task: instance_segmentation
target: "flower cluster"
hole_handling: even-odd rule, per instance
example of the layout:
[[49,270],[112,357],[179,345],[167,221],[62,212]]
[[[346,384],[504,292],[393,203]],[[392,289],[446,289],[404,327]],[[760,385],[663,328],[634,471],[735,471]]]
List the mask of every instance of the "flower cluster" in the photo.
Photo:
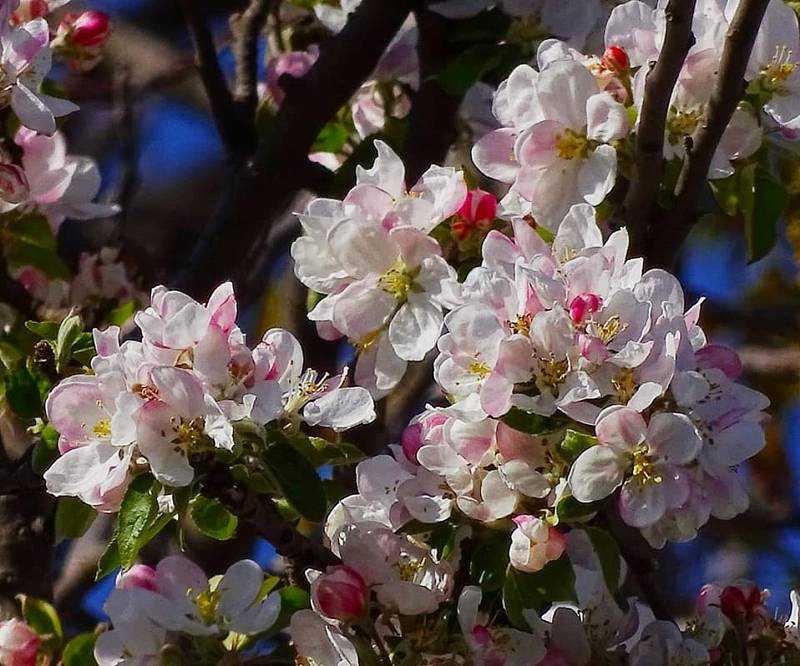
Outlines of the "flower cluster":
[[261,424],[277,421],[323,425],[340,431],[374,419],[373,398],[361,387],[343,387],[347,372],[335,377],[319,376],[313,369],[303,370],[303,353],[296,339],[285,330],[271,329],[253,350],[247,347],[243,333],[236,325],[237,305],[229,282],[218,287],[204,306],[184,294],[161,287],[154,288],[150,307],[135,316],[143,340],[119,342],[119,327],[93,331],[97,355],[92,361],[92,376],[78,375],[65,379],[49,395],[46,405],[47,417],[59,433],[60,457],[45,473],[48,490],[55,495],[77,496],[100,511],[116,511],[132,476],[148,469],[165,487],[187,486],[194,478],[193,458],[213,449],[233,450],[233,424],[246,418]]
[[180,555],[165,558],[153,569],[145,565],[137,565],[118,576],[115,587],[104,606],[113,627],[98,636],[93,654],[99,666],[113,666],[132,663],[140,664],[159,663],[170,655],[175,659],[185,658],[194,664],[214,664],[253,645],[255,637],[267,631],[276,621],[281,608],[280,593],[265,588],[267,582],[259,565],[250,560],[242,560],[230,566],[225,573],[210,580],[198,565]]

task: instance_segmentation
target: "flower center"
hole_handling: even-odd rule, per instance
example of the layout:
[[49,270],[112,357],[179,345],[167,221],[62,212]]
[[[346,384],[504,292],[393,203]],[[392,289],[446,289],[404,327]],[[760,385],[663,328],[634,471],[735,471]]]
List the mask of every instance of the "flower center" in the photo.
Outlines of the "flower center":
[[286,413],[292,413],[298,411],[316,395],[321,392],[327,390],[329,377],[328,372],[319,377],[316,370],[309,368],[304,373],[300,379],[299,384],[293,389],[288,398],[285,408]]
[[586,136],[567,128],[564,132],[556,137],[556,151],[559,158],[569,160],[576,158],[585,158],[589,152],[589,142]]
[[771,61],[761,71],[762,80],[766,89],[772,92],[777,92],[781,93],[785,92],[784,85],[787,80],[797,68],[798,64],[791,61],[792,55],[792,51],[784,45],[778,45]]
[[627,403],[631,398],[635,391],[635,383],[633,370],[629,368],[622,368],[617,374],[615,378],[611,379],[611,383],[620,402]]
[[393,266],[382,275],[378,281],[379,286],[385,291],[395,296],[398,300],[403,301],[407,298],[408,293],[412,285],[413,279],[406,269],[404,262],[399,258]]
[[672,109],[667,118],[667,132],[669,140],[671,144],[677,144],[681,142],[683,138],[692,135],[702,116],[702,110],[698,108],[682,110]]
[[111,426],[110,421],[107,417],[97,422],[94,426],[92,430],[94,434],[98,437],[103,438],[109,438],[111,435]]
[[219,595],[217,591],[206,590],[196,596],[196,602],[201,620],[206,624],[212,624],[216,619],[217,609],[219,601]]
[[663,480],[654,467],[653,461],[648,454],[648,447],[644,444],[636,448],[633,454],[633,466],[632,473],[634,478],[641,484],[648,483],[660,484]]
[[623,323],[619,315],[615,314],[601,324],[592,322],[588,328],[590,333],[601,340],[605,344],[609,344],[616,336],[627,328],[627,324]]
[[171,420],[175,437],[171,443],[176,444],[175,451],[180,452],[185,451],[185,448],[192,447],[201,441],[204,437],[204,422],[201,416],[191,419],[185,419],[182,417],[172,417]]
[[545,386],[556,392],[559,386],[567,376],[570,367],[569,360],[565,358],[558,360],[552,357],[548,359],[544,358],[539,358],[539,379]]
[[481,379],[483,379],[490,374],[491,370],[486,364],[478,360],[474,360],[468,367],[468,371],[472,374],[477,376]]
[[533,315],[529,313],[526,314],[518,315],[515,321],[509,321],[508,324],[512,332],[513,333],[528,336],[530,335],[530,329],[533,317]]
[[401,580],[405,582],[414,582],[417,574],[424,567],[424,560],[419,560],[404,554],[400,558],[396,565],[396,567],[399,573]]

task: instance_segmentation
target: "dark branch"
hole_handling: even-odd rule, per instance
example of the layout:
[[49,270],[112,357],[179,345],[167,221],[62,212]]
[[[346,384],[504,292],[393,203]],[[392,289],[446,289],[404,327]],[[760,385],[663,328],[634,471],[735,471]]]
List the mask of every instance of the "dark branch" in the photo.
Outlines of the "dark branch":
[[270,0],[252,0],[245,10],[231,18],[230,25],[234,39],[232,48],[235,60],[235,83],[233,96],[236,103],[240,108],[241,117],[253,120],[257,106],[257,76],[258,38],[266,22],[268,12],[271,4]]
[[662,223],[654,227],[648,239],[647,258],[650,264],[671,268],[677,256],[679,249],[695,222],[699,201],[707,185],[707,176],[715,152],[730,120],[743,94],[746,83],[744,78],[748,61],[769,0],[742,0],[727,33],[720,64],[719,75],[704,113],[703,119],[693,135],[676,188],[678,198],[675,207]]
[[251,525],[255,533],[271,543],[278,554],[288,559],[301,569],[312,568],[323,570],[328,566],[336,564],[340,561],[332,552],[320,544],[299,533],[294,526],[279,515],[271,499],[251,492],[236,485],[227,468],[222,468],[209,474],[202,484],[203,493],[222,502],[230,512]]
[[258,150],[252,160],[242,160],[236,168],[232,169],[219,202],[189,261],[177,279],[177,287],[203,298],[223,279],[232,278],[241,288],[246,276],[252,273],[272,223],[285,211],[299,191],[317,181],[320,168],[311,164],[307,157],[313,144],[323,127],[352,96],[372,72],[386,48],[400,28],[417,0],[364,0],[339,35],[323,44],[319,58],[308,73],[288,86],[285,98]]
[[686,57],[694,41],[692,22],[696,0],[670,0],[666,8],[666,31],[663,46],[657,61],[647,74],[645,90],[636,138],[633,170],[631,180],[624,203],[623,212],[626,226],[631,236],[631,253],[638,257],[643,251],[651,215],[657,196],[663,169],[663,149],[666,121],[673,91]]
[[232,95],[220,66],[213,38],[201,9],[201,4],[194,0],[180,0],[195,49],[195,62],[206,92],[217,129],[229,153],[234,155],[247,149],[250,133],[246,131],[247,126],[242,124]]
[[457,114],[464,95],[452,95],[443,90],[436,77],[452,55],[452,43],[447,40],[447,20],[424,7],[415,12],[419,34],[417,46],[420,68],[421,85],[413,98],[404,153],[406,168],[406,179],[409,185],[413,184],[431,164],[441,164],[457,137]]

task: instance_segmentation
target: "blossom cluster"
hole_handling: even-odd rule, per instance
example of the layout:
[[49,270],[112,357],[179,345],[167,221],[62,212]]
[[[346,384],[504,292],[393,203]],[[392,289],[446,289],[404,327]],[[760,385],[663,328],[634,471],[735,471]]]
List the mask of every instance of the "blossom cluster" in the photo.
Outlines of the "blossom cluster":
[[160,483],[170,488],[188,486],[194,478],[193,456],[217,449],[234,449],[233,424],[239,421],[305,423],[343,430],[375,419],[373,400],[362,387],[343,387],[347,371],[335,377],[320,376],[312,369],[303,370],[303,353],[297,340],[287,331],[272,328],[252,350],[246,344],[242,331],[236,326],[237,306],[230,282],[218,287],[204,305],[186,295],[160,286],[153,289],[150,306],[134,317],[143,339],[119,341],[119,327],[93,331],[97,355],[92,361],[92,375],[76,375],[63,380],[49,395],[45,406],[48,419],[60,434],[58,446],[61,455],[45,474],[48,491],[57,496],[76,496],[99,511],[115,512],[134,474],[149,470]]

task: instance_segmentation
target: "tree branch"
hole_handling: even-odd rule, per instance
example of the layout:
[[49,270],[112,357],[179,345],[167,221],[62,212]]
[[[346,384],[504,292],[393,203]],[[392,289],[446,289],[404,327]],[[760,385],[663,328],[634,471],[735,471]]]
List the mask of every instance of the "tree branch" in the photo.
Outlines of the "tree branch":
[[751,52],[769,0],[742,0],[728,30],[719,68],[719,75],[704,113],[703,119],[694,133],[686,155],[676,190],[678,197],[675,207],[663,222],[653,227],[647,243],[647,258],[650,264],[671,268],[678,254],[678,250],[696,221],[696,213],[700,198],[707,185],[708,172],[715,152],[730,120],[742,96],[746,83],[744,77]]
[[666,8],[666,31],[663,46],[657,61],[651,68],[646,77],[645,90],[636,138],[633,171],[623,206],[624,219],[631,238],[631,253],[635,256],[640,256],[644,249],[650,218],[657,196],[663,170],[663,147],[667,116],[673,91],[687,55],[694,42],[692,23],[696,0],[670,0]]
[[364,0],[338,36],[323,44],[319,58],[309,72],[302,78],[283,77],[287,95],[252,160],[242,160],[230,173],[219,202],[190,259],[176,279],[176,286],[201,298],[223,279],[231,278],[241,287],[247,274],[251,273],[271,224],[290,204],[297,192],[317,180],[319,169],[307,160],[310,149],[323,127],[352,96],[374,69],[384,51],[418,0]]
[[252,133],[248,131],[247,124],[243,124],[232,95],[220,66],[214,41],[198,2],[194,0],[179,0],[185,16],[195,49],[195,62],[208,98],[215,124],[229,154],[233,155],[246,151],[248,146],[252,146]]
[[219,468],[212,471],[203,481],[201,487],[204,494],[223,503],[230,512],[249,523],[257,534],[271,543],[279,554],[303,569],[312,568],[323,570],[328,566],[339,563],[338,558],[329,550],[320,544],[299,533],[294,526],[279,515],[271,499],[244,489],[236,485],[227,468]]
[[418,29],[417,51],[419,59],[421,86],[413,97],[406,142],[404,148],[404,159],[406,167],[406,180],[410,187],[431,164],[443,162],[450,147],[457,139],[457,127],[456,118],[464,95],[451,95],[442,88],[436,77],[452,55],[452,44],[447,39],[447,20],[424,7],[415,12]]
[[230,26],[234,39],[232,48],[235,60],[235,81],[233,97],[235,102],[240,108],[240,113],[243,118],[254,118],[257,106],[257,76],[258,38],[265,23],[270,8],[271,0],[251,0],[249,6],[242,12],[231,17]]

